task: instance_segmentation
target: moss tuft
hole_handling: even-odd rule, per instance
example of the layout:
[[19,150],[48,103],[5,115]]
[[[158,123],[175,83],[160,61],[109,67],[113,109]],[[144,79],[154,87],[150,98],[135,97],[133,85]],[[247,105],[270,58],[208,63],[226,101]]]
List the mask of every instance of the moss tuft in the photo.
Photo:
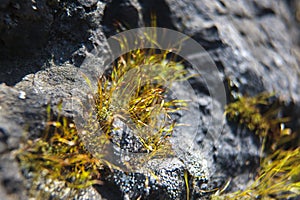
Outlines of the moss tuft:
[[293,133],[291,129],[287,128],[284,128],[284,123],[288,121],[288,119],[279,117],[280,104],[276,103],[270,101],[272,95],[264,93],[254,97],[241,97],[236,101],[226,106],[226,114],[229,120],[235,121],[251,130],[255,132],[259,137],[264,140],[262,148],[263,152],[258,174],[254,182],[243,191],[239,191],[231,193],[223,194],[219,191],[210,198],[216,200],[231,199],[235,200],[242,199],[283,199],[300,198],[300,170],[299,166],[300,160],[300,146],[290,146],[289,141],[296,137],[300,137],[297,133]]
[[260,171],[254,183],[250,185],[247,189],[243,191],[239,191],[232,193],[220,195],[217,194],[212,196],[212,200],[224,200],[255,199],[286,199],[299,198],[300,194],[300,170],[299,166],[300,160],[300,148],[292,150],[283,150],[281,149],[276,151],[263,159],[260,167]]
[[[29,140],[24,143],[22,148],[18,152],[17,156],[20,162],[20,165],[24,172],[26,172],[25,176],[30,176],[33,180],[30,190],[34,190],[38,188],[42,177],[51,182],[59,182],[69,188],[76,190],[87,187],[94,184],[101,184],[99,171],[103,165],[99,160],[94,158],[85,148],[78,135],[76,129],[75,124],[63,116],[61,120],[51,121],[47,122],[45,132],[42,137],[35,140]],[[49,185],[46,184],[45,188],[50,187]],[[56,184],[52,187],[59,187]]]
[[272,101],[273,95],[271,94],[263,93],[254,97],[250,97],[242,96],[236,101],[226,106],[226,110],[225,113],[228,119],[232,121],[238,122],[240,125],[245,126],[250,130],[254,132],[259,136],[267,141],[268,145],[267,150],[270,146],[274,150],[277,146],[281,146],[289,140],[295,136],[295,133],[293,136],[291,129],[284,127],[284,123],[290,119],[280,117],[280,103],[277,101]]
[[172,135],[176,122],[172,119],[171,114],[183,109],[187,106],[187,101],[174,99],[170,98],[170,89],[173,83],[184,79],[186,72],[183,65],[174,61],[176,58],[169,58],[169,51],[164,51],[156,52],[156,50],[139,49],[130,52],[124,55],[117,60],[111,72],[99,78],[98,85],[98,90],[95,99],[98,119],[103,131],[108,138],[113,137],[113,123],[115,118],[119,118],[135,131],[135,135],[142,144],[145,151],[153,153],[163,149],[167,152],[171,150],[168,138]]

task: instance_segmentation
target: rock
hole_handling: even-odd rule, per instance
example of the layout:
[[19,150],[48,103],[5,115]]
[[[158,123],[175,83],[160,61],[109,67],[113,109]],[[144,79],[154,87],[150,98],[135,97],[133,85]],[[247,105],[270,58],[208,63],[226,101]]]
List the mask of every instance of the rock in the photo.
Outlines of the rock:
[[0,39],[1,43],[0,50],[1,59],[15,55],[20,56],[26,56],[32,54],[35,50],[39,49],[44,46],[47,42],[51,25],[53,21],[53,17],[45,1],[9,1],[11,0],[1,3],[0,26]]
[[[117,0],[110,3],[109,2],[106,6],[103,15],[104,13],[102,24],[104,32],[107,37],[109,37],[118,33],[119,31],[117,30],[123,30],[137,28],[142,25],[141,17],[141,7],[137,1],[125,0]],[[122,12],[119,11],[122,10]]]
[[[189,1],[181,1],[165,0],[158,3],[157,7],[168,7],[164,10],[171,16],[170,23],[167,27],[174,27],[198,41],[210,54],[225,78],[230,79],[230,81],[237,89],[239,94],[252,96],[265,91],[271,93],[275,93],[277,97],[287,104],[282,113],[289,113],[293,112],[292,116],[299,116],[296,112],[299,108],[300,101],[299,90],[299,76],[300,72],[298,64],[299,58],[298,47],[294,45],[299,43],[299,23],[295,20],[291,14],[288,6],[297,4],[292,1],[288,4],[281,2],[277,4],[266,1],[241,1],[233,6],[231,1],[199,1],[188,3]],[[300,130],[300,124],[294,120],[288,125],[295,130]],[[229,87],[227,94],[236,96],[234,89]],[[289,109],[293,107],[294,112]],[[291,9],[295,10],[296,6]]]
[[12,88],[10,88],[2,84],[0,87],[0,108],[1,112],[0,117],[0,146],[1,150],[0,155],[0,180],[1,184],[0,189],[0,194],[1,198],[8,199],[26,199],[26,196],[24,183],[24,179],[21,173],[18,163],[15,158],[13,152],[19,147],[24,130],[20,127],[23,121],[21,116],[20,109],[14,101],[18,101],[17,94],[18,96],[18,91]]
[[12,155],[13,154],[6,152],[8,153],[1,153],[0,158],[1,163],[0,176],[1,185],[0,188],[0,195],[2,199],[8,199],[6,200],[14,199],[18,199],[23,200],[27,199],[26,196],[26,192],[24,183],[25,183],[24,177],[22,176],[18,163]]
[[[184,182],[183,175],[185,170],[193,177],[203,177],[200,179],[194,179],[191,188],[195,197],[202,197],[208,195],[202,191],[212,189],[223,185],[228,177],[238,177],[245,174],[249,169],[246,165],[251,165],[250,171],[255,170],[258,163],[258,148],[259,142],[255,143],[252,142],[253,138],[250,134],[237,135],[228,128],[221,136],[216,129],[214,134],[205,132],[209,126],[211,114],[211,106],[209,102],[212,100],[205,96],[199,99],[202,107],[198,136],[204,138],[198,142],[200,148],[193,144],[193,135],[189,135],[187,127],[173,142],[178,159],[165,160],[165,158],[153,160],[152,163],[145,166],[141,166],[141,172],[132,173],[132,177],[121,171],[112,174],[113,179],[107,179],[106,184],[115,186],[122,192],[124,199],[128,195],[129,198],[136,198],[141,194],[150,199],[154,194],[159,193],[163,199],[181,199],[186,195],[185,190],[186,186]],[[55,67],[39,72],[34,75],[29,75],[16,85],[15,88],[26,93],[26,97],[25,101],[29,101],[31,95],[31,105],[34,107],[45,107],[47,102],[51,102],[55,107],[63,98],[65,106],[62,113],[66,116],[72,117],[72,111],[68,105],[72,102],[71,94],[76,95],[76,98],[82,98],[85,94],[79,91],[85,91],[84,84],[80,85],[75,81],[78,70],[73,66],[68,65],[64,67]],[[157,181],[148,183],[149,187],[152,188],[149,192],[143,190],[146,178],[153,179],[153,177],[149,176],[149,171],[156,174],[157,178],[164,180],[163,182]],[[15,92],[15,97],[22,103],[25,99],[19,98],[19,92]],[[228,162],[228,155],[237,162],[233,163]],[[39,102],[32,102],[34,95],[38,98]],[[130,144],[130,138],[127,137],[123,142]],[[132,179],[136,179],[130,187],[127,183],[133,181]],[[27,121],[27,115],[20,117]],[[219,115],[213,115],[222,118],[222,111]],[[184,97],[189,95],[182,91]],[[194,146],[194,148],[187,150],[189,146]],[[169,165],[173,166],[171,172]],[[23,107],[18,104],[18,108]],[[243,182],[247,179],[243,177]],[[170,182],[166,180],[174,180]],[[178,185],[174,185],[177,181]],[[184,191],[179,193],[177,191]]]
[[[277,4],[266,1],[241,1],[233,6],[229,1],[198,1],[188,5],[187,1],[180,1],[166,0],[166,2],[177,18],[172,21],[175,27],[197,40],[210,53],[217,64],[220,70],[224,70],[225,77],[229,78],[237,83],[242,94],[254,95],[263,91],[271,92],[276,91],[276,94],[288,102],[294,101],[299,102],[299,93],[297,89],[299,85],[299,70],[296,59],[290,52],[293,47],[293,42],[290,38],[289,28],[292,29],[286,21],[291,20],[287,6],[283,1]],[[176,20],[181,16],[182,20]]]
[[[78,70],[74,67],[62,67],[60,68],[53,68],[52,70],[42,71],[35,75],[29,75],[22,80],[24,81],[14,88],[9,87],[4,84],[0,85],[0,146],[0,182],[2,183],[0,186],[0,196],[4,199],[28,199],[26,189],[30,178],[27,177],[26,182],[21,172],[21,170],[18,162],[15,156],[17,151],[20,146],[28,138],[34,139],[40,137],[44,129],[45,122],[47,121],[46,112],[47,105],[51,102],[56,113],[59,112],[54,105],[60,104],[60,99],[67,99],[71,92],[64,89],[57,90],[56,86],[60,83],[68,79],[68,75],[73,75],[69,81],[62,85],[64,88],[67,84],[71,88],[74,77],[74,73]],[[99,194],[91,187],[89,188],[83,189],[77,194],[73,194],[74,199],[101,199]],[[60,188],[60,190],[52,193],[52,197],[58,198],[62,198],[62,196],[56,194],[72,195],[66,190],[69,188]],[[26,98],[19,98],[21,91],[26,94]],[[45,180],[41,179],[40,185],[45,184]],[[67,109],[63,115],[68,116]],[[63,70],[68,71],[67,74],[63,74]],[[52,96],[55,92],[57,96]],[[58,188],[62,186],[57,184]],[[56,76],[56,74],[60,74],[60,76]],[[51,99],[55,97],[57,100]],[[73,70],[73,74],[71,72]]]
[[82,5],[86,7],[91,7],[97,3],[97,0],[78,0],[78,2]]
[[[63,65],[67,63],[74,64],[79,67],[85,56],[85,52],[93,49],[95,45],[102,44],[101,33],[99,33],[100,25],[104,8],[104,3],[92,1],[71,2],[67,1],[51,0],[29,1],[21,1],[21,3],[12,0],[1,4],[0,13],[0,83],[4,82],[8,85],[13,85],[20,81],[25,75],[39,71],[53,65],[54,62],[57,65]],[[104,52],[106,48],[101,48]]]
[[0,5],[0,78],[0,82],[4,82],[11,85],[21,80],[21,78],[27,74],[36,72],[38,70],[42,67],[41,57],[35,57],[34,55],[43,50],[48,41],[50,31],[53,20],[53,16],[45,1],[17,1],[9,0],[7,1],[1,1]]
[[[80,108],[71,103],[73,98],[84,99],[88,90],[85,84],[78,82],[77,72],[81,64],[102,67],[109,56],[109,48],[105,38],[123,30],[151,24],[150,12],[156,13],[158,26],[174,29],[190,36],[205,48],[216,64],[226,87],[229,101],[237,95],[254,95],[264,92],[275,92],[277,97],[284,102],[283,115],[292,116],[292,122],[286,125],[300,131],[299,111],[300,107],[299,72],[296,43],[299,42],[299,24],[290,12],[291,6],[284,1],[276,2],[265,0],[222,1],[158,0],[151,1],[141,0],[95,1],[71,1],[61,0],[21,1],[4,0],[0,2],[0,70],[0,81],[12,86],[0,85],[0,182],[0,197],[6,199],[26,199],[26,179],[22,176],[13,152],[19,148],[25,131],[31,139],[39,137],[46,120],[46,106],[50,103],[57,114],[56,106],[63,100],[63,116],[72,117]],[[226,121],[222,121],[223,113],[220,103],[209,95],[208,87],[201,77],[191,79],[190,83],[197,95],[197,101],[193,102],[192,107],[199,117],[191,120],[191,124],[197,124],[197,134],[192,136],[190,128],[177,130],[173,143],[176,156],[152,159],[141,170],[128,173],[116,169],[112,172],[104,172],[104,185],[87,188],[77,199],[97,199],[101,198],[114,199],[184,199],[187,195],[185,175],[188,179],[191,199],[208,199],[212,189],[221,188],[230,180],[227,192],[245,188],[246,184],[254,178],[259,164],[260,141],[253,133]],[[82,63],[85,57],[90,57],[94,63]],[[223,128],[221,132],[216,125],[221,119]],[[184,89],[177,87],[183,95],[189,95]],[[296,52],[297,58],[290,52]],[[127,137],[126,144],[131,142]],[[88,70],[95,70],[92,66]]]

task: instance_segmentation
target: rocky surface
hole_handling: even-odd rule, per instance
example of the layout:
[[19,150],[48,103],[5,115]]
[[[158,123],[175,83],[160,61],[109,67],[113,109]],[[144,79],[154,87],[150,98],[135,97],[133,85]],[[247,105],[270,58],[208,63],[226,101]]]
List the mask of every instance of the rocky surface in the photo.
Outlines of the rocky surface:
[[[299,112],[300,108],[299,53],[298,46],[299,14],[293,1],[243,0],[238,2],[229,0],[206,0],[200,1],[180,0],[114,0],[110,1],[84,0],[71,1],[61,0],[22,1],[2,0],[0,4],[0,81],[7,84],[0,84],[0,199],[26,199],[26,180],[22,175],[14,156],[26,132],[30,138],[37,138],[43,129],[46,118],[45,108],[49,102],[54,108],[63,98],[65,116],[72,117],[71,100],[74,95],[79,99],[83,94],[84,86],[76,84],[76,75],[83,60],[93,49],[97,49],[98,65],[102,65],[109,55],[106,38],[122,30],[143,26],[151,24],[150,13],[154,12],[157,17],[157,26],[173,29],[189,35],[206,49],[216,63],[227,89],[228,100],[237,95],[253,95],[264,91],[273,92],[286,104],[283,113],[294,117],[290,125],[294,129],[300,129]],[[105,199],[185,199],[187,193],[183,175],[188,174],[190,194],[192,199],[207,198],[210,189],[223,187],[230,180],[228,191],[242,189],[255,175],[259,159],[259,140],[250,132],[228,122],[224,122],[222,133],[217,129],[212,129],[212,133],[207,131],[211,117],[221,118],[223,113],[212,113],[212,106],[219,106],[219,102],[211,98],[206,85],[199,79],[194,79],[190,82],[198,97],[195,107],[201,117],[195,141],[187,139],[185,143],[175,144],[178,154],[177,158],[156,160],[148,166],[161,181],[157,181],[145,173],[126,173],[117,170],[106,177],[104,185],[86,189],[77,199],[92,199],[97,192]],[[186,146],[191,146],[193,142],[197,142],[193,149],[186,150]],[[185,138],[192,138],[186,130]],[[293,13],[298,13],[295,18]],[[213,137],[216,133],[219,137]]]

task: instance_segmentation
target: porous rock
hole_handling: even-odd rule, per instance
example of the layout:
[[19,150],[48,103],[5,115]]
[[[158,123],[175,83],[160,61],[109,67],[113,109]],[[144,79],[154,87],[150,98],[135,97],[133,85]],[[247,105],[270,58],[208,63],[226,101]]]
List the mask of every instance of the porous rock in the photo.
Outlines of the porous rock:
[[[205,48],[216,64],[225,84],[230,80],[227,89],[228,100],[235,95],[254,95],[264,91],[275,92],[277,97],[287,104],[283,112],[293,116],[292,128],[300,130],[299,111],[300,105],[299,80],[299,69],[295,53],[299,26],[290,11],[290,5],[283,1],[254,0],[232,1],[214,0],[193,1],[159,0],[150,1],[142,0],[95,1],[35,1],[21,2],[7,0],[1,1],[0,10],[0,51],[5,57],[1,57],[0,66],[1,70],[0,81],[12,86],[0,85],[0,181],[0,199],[26,199],[25,185],[26,179],[22,176],[13,152],[21,143],[23,133],[28,132],[27,137],[35,138],[39,137],[46,118],[45,109],[49,102],[54,108],[63,98],[64,104],[63,115],[72,117],[74,109],[70,109],[71,97],[81,98],[86,90],[85,86],[76,84],[76,75],[83,60],[93,49],[97,49],[98,65],[102,65],[109,54],[106,38],[124,28],[133,28],[150,24],[150,13],[155,12],[158,26],[174,29],[190,36]],[[154,159],[147,167],[162,181],[157,181],[151,174],[143,172],[129,173],[116,170],[108,174],[103,185],[87,189],[85,194],[77,198],[89,198],[97,193],[108,199],[179,199],[186,198],[186,184],[184,177],[187,173],[191,199],[208,198],[211,189],[223,187],[230,180],[228,191],[243,189],[249,181],[253,180],[259,163],[259,151],[260,143],[253,133],[228,122],[224,121],[223,130],[209,129],[212,116],[216,122],[223,116],[222,112],[212,114],[212,106],[217,107],[221,104],[209,95],[207,87],[202,80],[195,78],[190,83],[198,96],[198,100],[193,106],[201,118],[191,122],[199,123],[196,137],[189,135],[188,129],[181,134],[187,139],[184,143],[176,142],[174,146],[178,157],[173,159]],[[186,146],[194,146],[187,150]]]

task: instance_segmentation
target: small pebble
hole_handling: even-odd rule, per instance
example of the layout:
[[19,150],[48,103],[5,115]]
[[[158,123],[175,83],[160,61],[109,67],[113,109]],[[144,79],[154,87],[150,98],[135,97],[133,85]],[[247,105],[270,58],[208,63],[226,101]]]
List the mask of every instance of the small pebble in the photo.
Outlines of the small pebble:
[[20,91],[19,94],[18,98],[21,99],[26,99],[26,93],[24,91]]

